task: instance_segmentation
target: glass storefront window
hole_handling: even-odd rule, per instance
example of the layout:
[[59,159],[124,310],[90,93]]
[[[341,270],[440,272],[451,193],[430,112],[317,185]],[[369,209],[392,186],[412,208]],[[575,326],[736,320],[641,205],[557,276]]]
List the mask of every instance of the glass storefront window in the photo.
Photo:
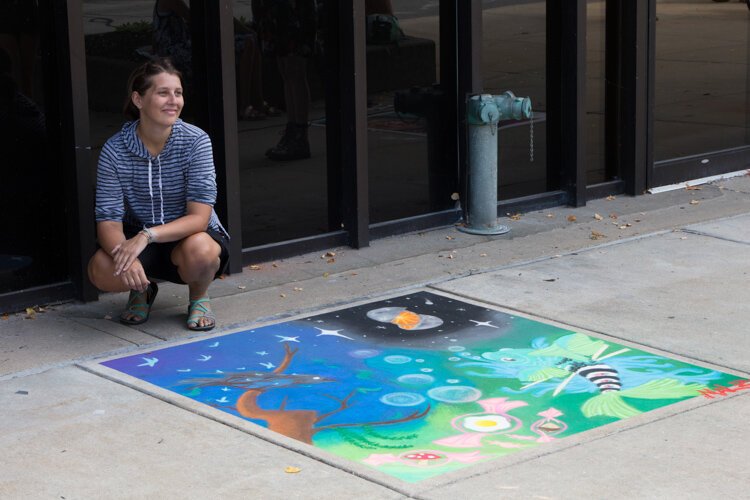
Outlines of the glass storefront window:
[[439,164],[440,138],[438,93],[432,88],[439,80],[439,2],[365,0],[367,32],[367,103],[370,222],[375,223],[418,215],[451,206],[452,182],[441,182],[445,174]]
[[656,6],[656,41],[654,127],[654,161],[679,158],[725,150],[750,144],[749,130],[748,81],[750,77],[748,61],[750,39],[748,35],[749,13],[744,1],[719,2],[708,0],[658,0]]
[[4,236],[0,238],[0,294],[68,280],[67,246],[64,189],[64,173],[56,152],[59,146],[59,131],[51,114],[55,108],[50,78],[45,78],[46,69],[42,61],[42,50],[50,43],[39,27],[40,14],[37,0],[13,0],[0,2],[0,150],[2,154],[2,178],[3,194],[0,198],[0,211],[4,216]]
[[243,27],[242,48],[237,47],[236,56],[241,211],[242,215],[242,243],[245,248],[329,232],[326,137],[325,58],[326,18],[325,3],[312,0],[298,0],[294,2],[235,0],[233,6],[235,17]]
[[519,97],[530,97],[534,113],[533,124],[533,163],[531,159],[531,129],[529,121],[517,122],[501,122],[498,136],[498,199],[507,199],[546,192],[546,174],[546,7],[544,1],[482,0],[483,35],[482,46],[482,75],[484,92],[497,95],[509,90]]

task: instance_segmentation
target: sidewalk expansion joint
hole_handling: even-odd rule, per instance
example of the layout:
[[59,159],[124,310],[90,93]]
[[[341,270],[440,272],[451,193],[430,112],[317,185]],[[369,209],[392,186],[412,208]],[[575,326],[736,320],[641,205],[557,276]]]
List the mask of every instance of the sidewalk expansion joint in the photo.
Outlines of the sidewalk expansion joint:
[[707,232],[691,229],[684,228],[680,231],[689,234],[696,235],[715,239],[723,241],[745,245],[750,245],[750,242],[727,237]]

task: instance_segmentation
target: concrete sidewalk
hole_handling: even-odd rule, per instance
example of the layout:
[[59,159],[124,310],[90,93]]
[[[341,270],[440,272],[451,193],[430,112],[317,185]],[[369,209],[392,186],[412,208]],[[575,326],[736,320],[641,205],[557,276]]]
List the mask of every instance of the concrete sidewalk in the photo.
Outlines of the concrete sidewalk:
[[[126,295],[105,295],[98,303],[54,305],[28,319],[19,314],[0,320],[0,445],[4,453],[0,470],[0,498],[453,498],[464,495],[481,498],[748,498],[750,437],[746,422],[750,407],[750,390],[714,399],[696,398],[413,485],[362,469],[270,432],[248,435],[246,425],[154,397],[86,370],[95,360],[186,340],[192,335],[183,326],[186,302],[184,287],[164,284],[149,322],[136,329],[115,322]],[[492,238],[461,234],[451,227],[375,241],[367,250],[335,249],[325,258],[319,253],[261,264],[218,282],[211,289],[222,333],[423,288],[525,315],[743,377],[750,377],[750,340],[745,331],[750,319],[750,296],[746,284],[750,270],[750,177],[740,177],[688,190],[682,189],[656,195],[598,200],[581,209],[557,208],[513,217],[511,234]],[[287,465],[301,468],[298,474],[284,473]]]

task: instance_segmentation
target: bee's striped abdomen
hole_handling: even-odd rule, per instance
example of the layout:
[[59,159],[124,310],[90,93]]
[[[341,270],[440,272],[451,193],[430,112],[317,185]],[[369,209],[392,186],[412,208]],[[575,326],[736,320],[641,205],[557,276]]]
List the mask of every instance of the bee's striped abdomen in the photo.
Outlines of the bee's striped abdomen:
[[596,364],[581,367],[574,372],[585,378],[596,385],[601,392],[621,391],[621,381],[617,370],[610,366],[605,364]]

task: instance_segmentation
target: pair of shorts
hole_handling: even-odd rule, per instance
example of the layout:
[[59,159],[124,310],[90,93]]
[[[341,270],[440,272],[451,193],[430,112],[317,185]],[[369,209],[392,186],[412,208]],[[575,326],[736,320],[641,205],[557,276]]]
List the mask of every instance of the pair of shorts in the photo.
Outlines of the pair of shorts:
[[[143,266],[147,277],[154,278],[180,284],[185,284],[178,272],[177,266],[172,263],[171,254],[180,241],[163,243],[152,243],[145,248],[138,258]],[[218,243],[221,249],[220,256],[220,265],[214,278],[215,279],[222,275],[225,271],[228,264],[229,254],[229,244],[227,236],[223,233],[209,227],[205,232],[215,241]],[[143,229],[141,228],[129,225],[124,225],[124,231],[126,238],[130,239]]]

